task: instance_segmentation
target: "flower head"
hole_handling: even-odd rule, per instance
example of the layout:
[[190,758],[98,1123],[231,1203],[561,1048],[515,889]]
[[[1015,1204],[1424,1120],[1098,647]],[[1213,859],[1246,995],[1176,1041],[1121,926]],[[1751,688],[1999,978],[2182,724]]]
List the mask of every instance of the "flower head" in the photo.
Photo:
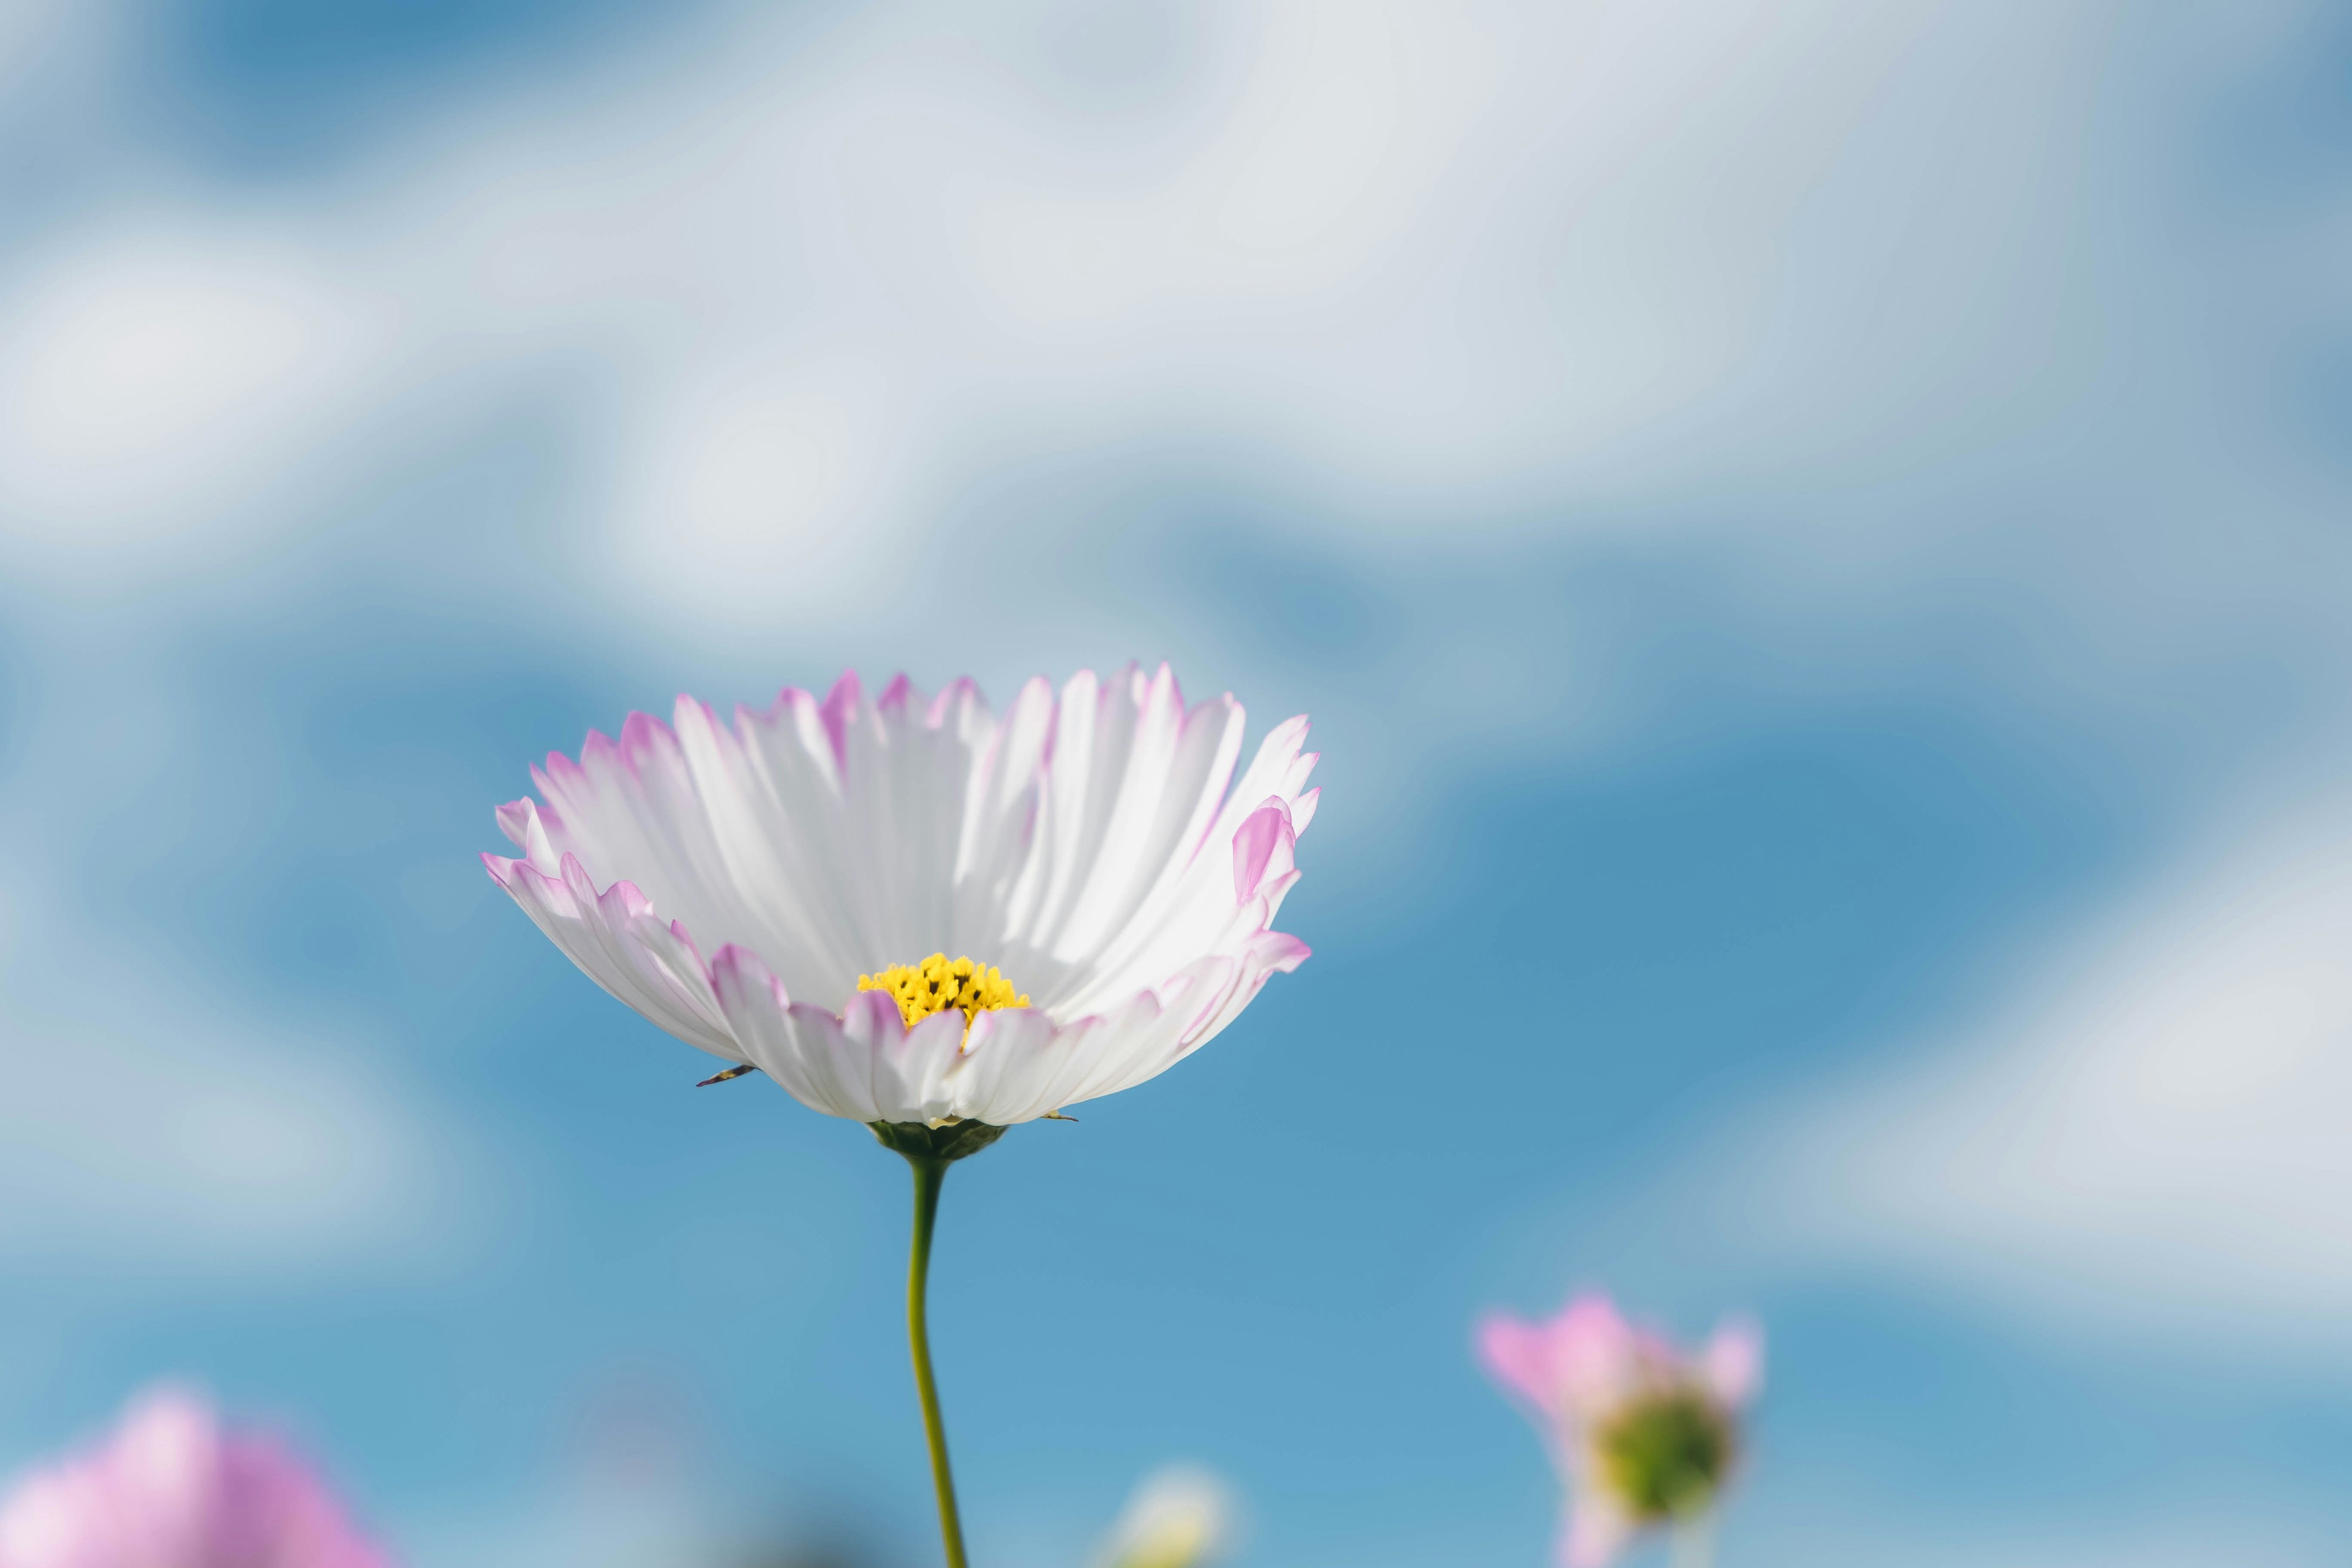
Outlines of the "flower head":
[[310,1470],[278,1444],[265,1438],[223,1433],[209,1407],[188,1394],[163,1389],[142,1397],[103,1447],[25,1478],[0,1505],[0,1568],[385,1568],[385,1556],[354,1531],[341,1509]]
[[1563,1521],[1559,1557],[1566,1568],[1596,1568],[1610,1561],[1638,1529],[1702,1513],[1719,1494],[1738,1456],[1740,1413],[1761,1385],[1761,1331],[1745,1320],[1727,1320],[1696,1354],[1686,1354],[1652,1330],[1628,1323],[1604,1295],[1574,1298],[1555,1317],[1537,1323],[1493,1313],[1478,1328],[1478,1349],[1490,1377],[1523,1404],[1546,1437],[1575,1496]]
[[582,970],[660,1027],[714,1056],[763,1070],[811,1109],[874,1124],[1013,1124],[1146,1081],[1232,1023],[1273,973],[1294,970],[1309,950],[1271,924],[1297,878],[1293,846],[1315,811],[1302,717],[1276,727],[1231,791],[1244,712],[1229,695],[1189,708],[1166,666],[1153,675],[1131,667],[1105,681],[1083,671],[1056,691],[1033,679],[1000,718],[965,680],[928,700],[901,677],[870,702],[853,673],[821,699],[790,689],[765,712],[739,708],[730,727],[701,702],[680,697],[671,725],[634,713],[615,741],[592,732],[578,761],[556,754],[532,774],[540,795],[499,808],[499,824],[522,854],[484,857],[493,877]]
[[1098,1568],[1202,1568],[1225,1555],[1234,1533],[1235,1506],[1230,1490],[1219,1478],[1204,1469],[1181,1465],[1166,1467],[1147,1477],[1137,1488],[1095,1555]]

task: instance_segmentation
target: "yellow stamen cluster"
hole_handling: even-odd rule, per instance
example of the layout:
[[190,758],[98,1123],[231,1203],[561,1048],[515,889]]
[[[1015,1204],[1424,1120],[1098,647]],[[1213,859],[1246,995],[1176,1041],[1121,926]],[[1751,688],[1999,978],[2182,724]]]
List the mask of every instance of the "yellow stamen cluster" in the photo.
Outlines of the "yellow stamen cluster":
[[860,974],[857,984],[859,991],[887,990],[898,1003],[905,1025],[910,1027],[924,1018],[954,1007],[963,1011],[967,1028],[978,1011],[1030,1005],[1029,996],[1016,993],[994,966],[979,965],[967,956],[950,960],[942,953],[935,953],[916,965],[893,965],[876,974]]

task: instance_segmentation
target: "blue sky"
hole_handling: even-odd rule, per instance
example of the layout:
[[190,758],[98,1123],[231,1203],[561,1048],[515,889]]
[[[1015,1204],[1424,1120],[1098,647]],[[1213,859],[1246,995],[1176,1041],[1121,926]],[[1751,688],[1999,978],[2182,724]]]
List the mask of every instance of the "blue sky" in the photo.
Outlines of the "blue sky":
[[1250,1564],[1539,1562],[1552,1508],[1540,1452],[1467,1359],[1471,1317],[1598,1283],[1687,1333],[1748,1308],[1773,1335],[1755,1465],[1724,1536],[1726,1563],[2318,1564],[2340,1556],[2352,1436],[2352,813],[2345,776],[2346,23],[2336,7],[1685,0],[1648,6],[1270,3],[627,8],[18,2],[0,21],[0,1466],[89,1434],[147,1379],[183,1374],[306,1436],[409,1560],[426,1564],[725,1563],[754,1539],[857,1540],[884,1562],[927,1562],[926,1490],[897,1313],[904,1172],[761,1082],[691,1093],[702,1063],[583,981],[479,872],[530,760],[686,690],[724,705],[858,668],[1011,692],[1025,675],[1160,658],[1269,722],[1312,713],[1326,793],[1286,915],[1318,953],[1183,1069],[960,1168],[942,1226],[940,1349],[977,1550],[992,1563],[1072,1563],[1150,1467],[1205,1461],[1247,1500]]

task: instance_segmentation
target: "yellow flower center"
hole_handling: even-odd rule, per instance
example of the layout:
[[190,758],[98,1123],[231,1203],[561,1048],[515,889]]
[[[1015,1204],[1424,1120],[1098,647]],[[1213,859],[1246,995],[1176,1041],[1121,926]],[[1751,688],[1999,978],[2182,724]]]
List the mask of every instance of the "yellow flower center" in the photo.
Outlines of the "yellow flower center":
[[1017,993],[994,966],[979,965],[969,957],[948,958],[936,952],[918,964],[891,966],[875,974],[860,974],[857,984],[859,991],[887,990],[894,996],[907,1027],[935,1014],[957,1007],[965,1015],[967,1032],[973,1017],[982,1010],[1029,1006],[1030,997]]

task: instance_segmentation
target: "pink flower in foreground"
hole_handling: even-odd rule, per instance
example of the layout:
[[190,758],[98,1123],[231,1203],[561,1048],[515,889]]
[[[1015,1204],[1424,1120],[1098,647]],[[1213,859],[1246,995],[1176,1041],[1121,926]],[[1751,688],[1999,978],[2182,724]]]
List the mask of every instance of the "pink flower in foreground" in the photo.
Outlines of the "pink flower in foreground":
[[1477,1335],[1480,1357],[1492,1378],[1523,1405],[1547,1438],[1573,1498],[1563,1518],[1558,1557],[1565,1568],[1597,1568],[1612,1560],[1639,1529],[1702,1514],[1718,1494],[1738,1456],[1740,1412],[1761,1386],[1763,1351],[1761,1331],[1745,1320],[1727,1320],[1696,1355],[1687,1355],[1648,1328],[1629,1324],[1605,1295],[1576,1297],[1550,1320],[1531,1323],[1499,1312],[1483,1319]]
[[308,1468],[278,1444],[267,1438],[224,1433],[209,1407],[186,1393],[163,1389],[142,1398],[102,1447],[26,1477],[0,1506],[0,1568],[385,1568],[387,1558],[355,1531],[339,1504]]
[[1190,707],[1168,667],[1026,684],[1000,716],[965,679],[928,699],[901,676],[871,699],[852,672],[823,698],[789,689],[765,711],[738,708],[731,725],[701,701],[680,697],[671,724],[633,713],[615,740],[592,732],[577,761],[556,754],[532,774],[540,795],[499,808],[499,824],[521,853],[484,858],[493,878],[582,971],[660,1027],[746,1072],[757,1067],[812,1110],[874,1125],[1015,1124],[1134,1086],[1167,1069],[1233,1022],[1273,974],[1296,969],[1309,950],[1272,923],[1297,873],[1293,848],[1315,811],[1304,717],[1276,726],[1237,778],[1245,714],[1230,694]]

